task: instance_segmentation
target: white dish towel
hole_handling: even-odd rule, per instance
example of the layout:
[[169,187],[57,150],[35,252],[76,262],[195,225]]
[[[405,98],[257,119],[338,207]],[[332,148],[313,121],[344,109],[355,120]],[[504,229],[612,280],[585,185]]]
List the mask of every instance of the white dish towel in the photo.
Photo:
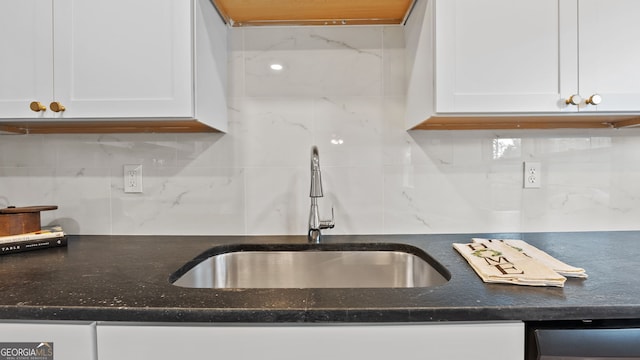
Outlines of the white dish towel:
[[587,276],[585,269],[572,266],[561,261],[541,250],[533,246],[522,240],[510,239],[492,239],[474,238],[471,240],[475,243],[490,243],[499,244],[503,248],[504,244],[540,262],[549,267],[561,275],[568,277],[585,278],[589,277]]
[[563,263],[534,247],[520,240],[503,240],[474,238],[472,243],[466,244],[453,244],[454,248],[463,256],[474,270],[485,282],[537,286],[550,286],[563,287],[566,280],[564,276],[557,272],[554,267],[573,276],[586,277],[583,269],[575,268]]

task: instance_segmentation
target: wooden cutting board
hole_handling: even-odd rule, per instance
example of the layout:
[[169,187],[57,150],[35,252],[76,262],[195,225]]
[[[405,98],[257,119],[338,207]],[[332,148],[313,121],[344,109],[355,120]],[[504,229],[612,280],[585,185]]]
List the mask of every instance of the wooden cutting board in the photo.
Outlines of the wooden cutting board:
[[0,209],[0,236],[14,235],[37,231],[41,230],[41,220],[40,213],[41,211],[54,210],[58,208],[58,206],[52,205],[42,205],[40,206],[18,207],[9,207]]

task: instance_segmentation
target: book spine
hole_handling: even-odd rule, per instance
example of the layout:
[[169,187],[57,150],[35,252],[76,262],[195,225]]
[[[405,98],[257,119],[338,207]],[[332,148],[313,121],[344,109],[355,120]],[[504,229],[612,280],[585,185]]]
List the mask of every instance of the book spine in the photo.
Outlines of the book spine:
[[45,231],[41,232],[29,233],[23,234],[6,236],[0,237],[0,245],[5,244],[9,244],[15,242],[21,241],[40,240],[52,238],[57,238],[62,237],[65,235],[63,231]]
[[67,246],[67,236],[62,237],[51,238],[45,239],[40,239],[24,241],[19,241],[8,243],[0,244],[0,255],[15,253],[34,250],[48,248]]

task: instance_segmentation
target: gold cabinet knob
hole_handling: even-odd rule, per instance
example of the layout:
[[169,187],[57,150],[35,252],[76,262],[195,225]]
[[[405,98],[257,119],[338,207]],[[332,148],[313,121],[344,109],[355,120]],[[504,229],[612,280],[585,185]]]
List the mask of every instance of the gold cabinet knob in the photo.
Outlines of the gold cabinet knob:
[[572,95],[567,99],[566,100],[566,104],[569,105],[579,105],[582,100],[582,99],[579,95],[575,94],[573,95]]
[[49,106],[50,109],[55,112],[60,112],[65,111],[65,107],[59,102],[51,102]]
[[594,94],[586,100],[586,102],[587,104],[596,106],[602,102],[602,96],[598,94]]
[[30,103],[30,108],[32,111],[37,112],[46,111],[46,106],[41,103],[37,101],[34,101]]

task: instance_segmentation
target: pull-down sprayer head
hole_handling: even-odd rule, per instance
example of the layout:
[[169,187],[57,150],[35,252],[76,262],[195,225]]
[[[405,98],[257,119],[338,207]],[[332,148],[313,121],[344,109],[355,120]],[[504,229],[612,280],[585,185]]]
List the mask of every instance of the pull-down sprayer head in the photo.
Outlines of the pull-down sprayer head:
[[313,146],[311,156],[311,180],[310,197],[314,198],[323,197],[323,193],[321,176],[318,150],[316,146]]

